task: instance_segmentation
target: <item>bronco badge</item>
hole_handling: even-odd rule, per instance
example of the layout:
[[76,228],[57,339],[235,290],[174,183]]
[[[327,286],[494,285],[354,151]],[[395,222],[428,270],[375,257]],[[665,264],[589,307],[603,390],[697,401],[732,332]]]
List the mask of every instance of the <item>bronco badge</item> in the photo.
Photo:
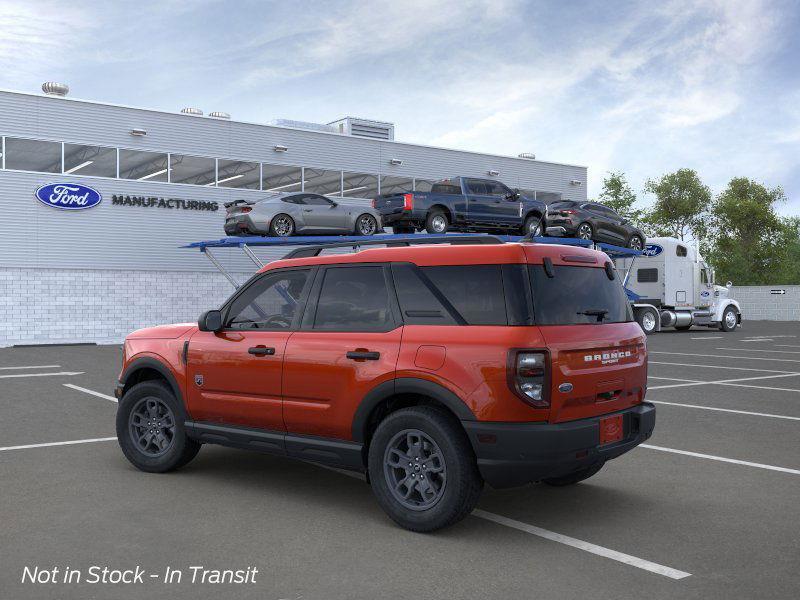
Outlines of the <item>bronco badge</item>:
[[194,378],[195,382],[197,386],[202,386],[203,384],[203,375],[201,374],[196,374]]

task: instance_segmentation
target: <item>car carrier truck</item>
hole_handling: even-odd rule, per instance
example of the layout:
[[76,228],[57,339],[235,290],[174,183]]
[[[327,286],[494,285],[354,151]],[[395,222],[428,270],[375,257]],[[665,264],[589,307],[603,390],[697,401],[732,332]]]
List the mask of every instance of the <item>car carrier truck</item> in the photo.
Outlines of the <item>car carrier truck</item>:
[[649,334],[671,327],[681,331],[690,329],[693,325],[718,328],[727,332],[733,331],[741,324],[742,316],[739,304],[729,296],[731,283],[726,286],[715,285],[713,270],[706,264],[696,249],[675,237],[648,238],[646,246],[639,256],[621,257],[614,260],[617,270],[622,274],[625,287],[631,300],[635,318],[645,333]]

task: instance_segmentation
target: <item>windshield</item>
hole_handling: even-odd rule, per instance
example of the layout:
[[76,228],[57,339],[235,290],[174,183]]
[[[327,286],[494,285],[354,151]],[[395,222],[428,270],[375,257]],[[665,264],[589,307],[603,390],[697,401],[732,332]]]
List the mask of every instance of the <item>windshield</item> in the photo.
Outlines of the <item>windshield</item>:
[[558,325],[616,323],[632,321],[632,315],[626,295],[617,275],[612,281],[608,278],[605,269],[591,267],[553,266],[553,277],[548,277],[542,265],[529,265],[532,290],[535,321],[537,325]]

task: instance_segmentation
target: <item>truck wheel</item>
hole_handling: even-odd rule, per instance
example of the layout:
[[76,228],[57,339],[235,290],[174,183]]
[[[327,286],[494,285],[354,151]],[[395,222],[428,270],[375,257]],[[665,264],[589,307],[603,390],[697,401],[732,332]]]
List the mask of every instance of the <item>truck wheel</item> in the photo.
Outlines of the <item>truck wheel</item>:
[[656,333],[657,329],[657,314],[652,310],[644,309],[635,311],[635,317],[638,324],[646,335],[650,335]]
[[126,458],[141,471],[161,473],[171,471],[184,466],[196,456],[202,445],[186,436],[183,408],[167,385],[161,381],[150,380],[136,384],[127,391],[119,402],[116,418],[116,426],[118,442]]
[[271,220],[269,231],[271,236],[282,237],[292,236],[295,230],[295,225],[292,218],[285,214],[278,214]]
[[418,532],[428,532],[452,525],[467,516],[477,504],[483,485],[474,454],[465,433],[452,417],[436,408],[424,406],[416,406],[395,411],[380,423],[370,443],[368,461],[371,486],[380,506],[401,527]]
[[533,237],[537,237],[543,235],[544,231],[543,220],[535,216],[529,216],[525,221],[523,228],[522,235],[525,236],[529,235]]
[[584,222],[579,225],[576,231],[576,237],[581,238],[579,239],[589,240],[593,239],[594,232],[591,223]]
[[542,481],[548,485],[560,487],[574,484],[589,478],[591,477],[601,470],[605,463],[604,461],[593,465],[565,476],[552,478],[543,479]]
[[449,227],[449,221],[447,216],[442,210],[437,209],[429,212],[426,221],[425,228],[428,233],[435,234],[442,234],[446,233]]
[[723,313],[722,321],[720,322],[719,329],[725,332],[732,332],[737,328],[738,324],[737,314],[734,308],[730,306],[728,306]]

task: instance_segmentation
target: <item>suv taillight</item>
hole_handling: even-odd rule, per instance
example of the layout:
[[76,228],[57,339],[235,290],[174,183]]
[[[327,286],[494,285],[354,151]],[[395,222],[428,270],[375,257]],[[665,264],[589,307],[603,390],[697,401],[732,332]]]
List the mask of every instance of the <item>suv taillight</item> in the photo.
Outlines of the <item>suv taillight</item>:
[[371,205],[373,209],[377,208],[376,205],[377,199],[373,198],[371,201]]
[[241,213],[247,213],[251,212],[252,208],[253,207],[242,207],[240,210]]
[[412,210],[413,208],[413,194],[408,193],[403,195],[404,202],[403,207],[404,210]]
[[548,367],[549,357],[547,352],[530,350],[514,350],[509,354],[508,367],[508,384],[517,396],[528,404],[536,408],[545,408],[550,406],[550,397],[548,385]]
[[564,210],[560,211],[561,215],[566,216],[574,214],[576,214],[577,211],[570,209],[566,209],[568,210]]

